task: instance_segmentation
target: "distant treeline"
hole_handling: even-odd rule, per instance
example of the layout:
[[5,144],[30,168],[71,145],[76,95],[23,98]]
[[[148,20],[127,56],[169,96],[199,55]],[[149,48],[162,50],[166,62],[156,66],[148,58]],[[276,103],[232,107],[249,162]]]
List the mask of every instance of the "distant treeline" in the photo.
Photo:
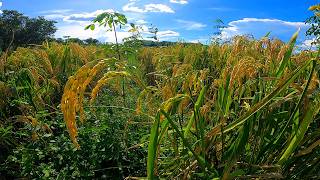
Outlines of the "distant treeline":
[[[103,43],[96,39],[90,38],[83,40],[82,40],[78,38],[69,38],[65,39],[61,38],[56,38],[58,39],[51,39],[59,43],[71,43],[71,42],[80,44],[81,45],[98,45],[109,44],[107,43]],[[170,46],[175,45],[178,43],[189,44],[193,44],[191,43],[183,42],[179,42],[161,41],[160,41],[142,40],[136,40],[139,41],[140,45],[144,47],[153,47]],[[131,42],[129,41],[125,41],[129,43]]]

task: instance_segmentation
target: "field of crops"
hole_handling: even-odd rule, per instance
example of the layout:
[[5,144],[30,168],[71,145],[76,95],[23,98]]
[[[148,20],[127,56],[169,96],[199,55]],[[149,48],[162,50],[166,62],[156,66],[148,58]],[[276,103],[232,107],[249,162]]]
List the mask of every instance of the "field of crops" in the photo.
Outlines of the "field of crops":
[[287,44],[275,39],[271,40],[267,37],[257,40],[242,36],[236,37],[230,43],[205,45],[197,44],[178,44],[173,46],[152,48],[140,48],[133,52],[123,47],[119,58],[109,46],[83,46],[73,43],[64,44],[52,43],[45,43],[38,47],[19,48],[10,55],[3,53],[1,57],[0,105],[1,113],[1,163],[1,172],[8,176],[33,178],[64,177],[128,178],[145,177],[152,179],[156,177],[169,178],[226,178],[308,178],[319,177],[320,159],[319,139],[320,135],[319,122],[320,99],[319,82],[319,53],[312,51],[293,52],[298,32]]
[[248,36],[235,36],[228,41],[215,40],[209,44],[177,42],[161,46],[151,47],[143,46],[136,26],[132,23],[130,32],[134,35],[122,43],[118,43],[116,27],[127,25],[127,17],[118,13],[101,13],[85,29],[94,30],[98,25],[108,27],[115,32],[116,44],[81,44],[70,41],[61,42],[51,39],[40,44],[12,47],[13,39],[5,51],[0,52],[0,179],[171,179],[320,179],[320,66],[319,49],[302,50],[297,48],[297,38],[304,35],[298,30],[286,43],[267,34],[259,40]]

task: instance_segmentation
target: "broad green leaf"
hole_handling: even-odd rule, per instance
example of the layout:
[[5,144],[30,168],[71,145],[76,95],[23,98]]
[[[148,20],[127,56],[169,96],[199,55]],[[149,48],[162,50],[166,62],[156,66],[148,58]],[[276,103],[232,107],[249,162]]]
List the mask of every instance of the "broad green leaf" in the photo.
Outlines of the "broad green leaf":
[[317,106],[320,104],[316,103],[312,103],[307,110],[302,122],[301,123],[297,132],[294,136],[290,142],[289,146],[288,146],[278,162],[280,164],[282,164],[286,162],[287,160],[292,154],[302,140],[305,134],[308,129],[308,127],[312,121],[315,114],[319,112],[315,111]]
[[155,179],[155,163],[157,155],[158,138],[159,134],[160,118],[160,114],[159,112],[155,118],[155,121],[152,127],[150,135],[150,141],[148,147],[148,152],[147,169],[147,173],[148,179],[152,180]]
[[281,77],[285,69],[286,68],[291,57],[292,52],[298,36],[300,29],[298,31],[294,33],[294,34],[291,38],[288,44],[288,49],[285,53],[280,65],[276,73],[276,77],[279,78]]
[[[225,126],[224,132],[227,132],[241,125],[255,113],[267,105],[270,101],[276,97],[290,85],[301,73],[304,70],[308,67],[312,60],[308,61],[302,66],[298,68],[293,72],[284,80],[282,80],[279,84],[277,88],[276,88],[269,94],[265,97],[258,103],[255,105],[248,111],[244,114],[237,120],[233,122],[226,127]],[[216,127],[219,132],[220,127],[221,126],[217,127]]]

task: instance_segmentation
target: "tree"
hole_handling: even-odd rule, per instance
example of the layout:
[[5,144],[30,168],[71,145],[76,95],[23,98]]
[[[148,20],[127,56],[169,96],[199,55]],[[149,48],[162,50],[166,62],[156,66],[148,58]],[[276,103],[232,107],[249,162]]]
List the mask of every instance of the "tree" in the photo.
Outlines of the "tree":
[[157,27],[151,24],[151,27],[148,28],[149,33],[153,34],[152,35],[150,38],[154,39],[154,40],[159,42],[160,41],[157,35],[158,31],[159,31]]
[[69,43],[76,43],[82,45],[84,44],[84,41],[78,38],[68,38],[67,41]]
[[222,42],[223,41],[222,37],[222,33],[224,29],[228,27],[221,19],[216,19],[215,21],[214,19],[214,24],[213,29],[214,27],[215,32],[213,32],[213,34],[211,38],[211,43],[216,44],[218,44]]
[[99,44],[99,40],[93,38],[89,38],[84,40],[85,44],[90,45],[95,45]]
[[13,10],[4,10],[2,14],[0,14],[0,51],[9,48],[15,48],[19,46],[26,46],[30,44],[39,44],[47,39],[53,38],[53,34],[56,32],[55,21],[46,20],[44,17],[30,18],[23,15],[23,14]]
[[119,61],[121,58],[121,56],[119,46],[117,33],[116,29],[119,25],[120,30],[124,25],[128,24],[127,23],[127,19],[125,15],[119,13],[113,12],[105,12],[103,13],[98,15],[92,22],[93,23],[85,27],[85,30],[89,29],[94,30],[95,28],[95,26],[96,22],[99,26],[103,26],[107,28],[107,31],[113,31],[116,43],[116,48]]
[[320,45],[320,4],[312,6],[308,9],[314,12],[314,15],[307,19],[306,22],[307,23],[308,23],[312,26],[307,30],[306,35],[313,36],[315,36],[315,41],[312,43],[315,44]]

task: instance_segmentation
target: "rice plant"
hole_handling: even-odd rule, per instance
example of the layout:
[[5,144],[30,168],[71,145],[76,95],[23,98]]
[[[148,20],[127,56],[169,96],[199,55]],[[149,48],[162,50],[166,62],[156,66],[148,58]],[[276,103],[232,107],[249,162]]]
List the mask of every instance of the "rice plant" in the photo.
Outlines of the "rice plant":
[[[309,51],[294,53],[295,44],[299,31],[292,36],[290,41],[286,44],[278,40],[271,40],[267,37],[257,40],[242,36],[235,37],[231,43],[220,44],[214,44],[207,46],[178,44],[174,46],[159,48],[141,48],[137,57],[141,64],[133,69],[126,59],[107,59],[99,61],[93,61],[85,65],[74,75],[70,77],[65,88],[62,103],[62,109],[71,138],[75,145],[81,148],[81,141],[78,145],[76,118],[78,113],[80,121],[84,119],[83,113],[84,99],[93,104],[99,93],[103,88],[112,88],[122,79],[126,79],[126,89],[140,89],[132,91],[132,96],[137,97],[135,110],[131,109],[132,115],[145,117],[152,124],[148,142],[147,173],[148,179],[166,178],[173,179],[182,179],[199,178],[209,179],[220,178],[224,179],[243,178],[313,178],[319,176],[319,135],[318,131],[319,109],[319,53]],[[87,84],[92,84],[91,96],[84,97]],[[94,73],[99,66],[105,66],[104,73]],[[132,69],[140,70],[140,75],[136,76]]]
[[[8,170],[18,177],[37,178],[107,178],[134,179],[320,179],[320,129],[319,120],[320,103],[319,50],[297,50],[297,38],[302,35],[298,29],[287,43],[277,39],[270,39],[269,33],[260,39],[255,39],[249,36],[236,36],[226,42],[214,42],[208,45],[199,44],[175,43],[169,46],[153,47],[142,47],[140,41],[140,28],[133,24],[128,25],[127,18],[121,13],[102,13],[86,29],[94,30],[97,25],[105,27],[114,33],[116,43],[109,45],[82,45],[72,42],[61,43],[50,42],[28,47],[18,47],[14,52],[7,51],[0,54],[0,173]],[[133,36],[121,43],[117,36],[118,28],[128,27]],[[314,19],[318,17],[319,6],[314,6],[310,9],[316,13]],[[158,29],[152,26],[151,30],[157,40]]]

